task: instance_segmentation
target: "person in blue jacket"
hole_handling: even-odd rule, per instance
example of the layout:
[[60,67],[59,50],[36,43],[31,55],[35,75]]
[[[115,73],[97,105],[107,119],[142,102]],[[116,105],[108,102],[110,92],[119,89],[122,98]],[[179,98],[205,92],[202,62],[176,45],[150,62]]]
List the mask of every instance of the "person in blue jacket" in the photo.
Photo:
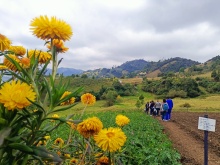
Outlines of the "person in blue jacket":
[[166,120],[170,120],[171,119],[171,115],[173,107],[173,102],[171,98],[169,98],[165,101],[167,101],[169,107],[168,111],[166,115]]

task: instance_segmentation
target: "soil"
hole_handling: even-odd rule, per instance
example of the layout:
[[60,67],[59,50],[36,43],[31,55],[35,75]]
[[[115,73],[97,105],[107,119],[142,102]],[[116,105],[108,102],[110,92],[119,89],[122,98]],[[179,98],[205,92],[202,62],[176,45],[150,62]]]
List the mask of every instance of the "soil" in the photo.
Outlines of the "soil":
[[[159,116],[158,118],[157,118],[164,127],[164,134],[165,132],[173,143],[173,147],[181,154],[181,163],[184,165],[203,165],[204,163],[204,131],[198,129],[198,123],[199,117],[204,117],[205,113],[189,112],[174,112],[173,111],[172,116],[170,121],[162,121]],[[220,119],[220,113],[208,113],[208,118],[215,119],[216,123],[215,132],[208,131],[208,164],[211,165],[220,165],[220,123],[219,125]]]

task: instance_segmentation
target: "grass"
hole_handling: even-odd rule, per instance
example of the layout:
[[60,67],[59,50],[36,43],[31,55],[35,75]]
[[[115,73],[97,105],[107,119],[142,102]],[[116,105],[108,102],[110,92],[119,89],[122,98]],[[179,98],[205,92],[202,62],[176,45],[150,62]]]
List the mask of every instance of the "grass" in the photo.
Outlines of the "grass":
[[[211,95],[204,98],[193,98],[187,99],[177,98],[173,99],[174,106],[173,110],[176,111],[182,111],[203,112],[220,112],[220,104],[219,99],[220,101],[220,95]],[[143,110],[145,105],[142,105],[140,109],[138,109],[135,105],[136,102],[140,94],[143,94],[145,98],[144,100],[144,104],[148,101],[155,100],[156,102],[156,99],[154,99],[154,96],[148,93],[140,93],[136,96],[133,96],[121,97],[120,102],[116,102],[116,104],[112,106],[108,107],[105,106],[105,102],[106,101],[102,100],[97,101],[94,105],[86,107],[86,113],[100,112],[113,111],[118,111],[130,109],[133,110],[141,111]],[[77,105],[66,111],[62,112],[61,116],[66,116],[69,114],[81,114],[84,108],[84,106],[82,103],[78,103]],[[186,103],[190,104],[191,107],[187,109],[187,108],[181,106]],[[162,100],[158,100],[161,101],[162,103]]]
[[220,101],[220,95],[211,95],[204,98],[199,98],[183,99],[177,98],[173,99],[174,105],[174,109],[172,110],[178,111],[187,110],[186,108],[182,107],[183,104],[186,103],[190,104],[191,106],[188,110],[191,111],[196,111],[213,112],[220,112],[220,104],[219,99]]
[[131,84],[138,84],[142,83],[143,79],[144,78],[128,78],[124,79],[120,79],[121,83],[124,84],[128,83]]

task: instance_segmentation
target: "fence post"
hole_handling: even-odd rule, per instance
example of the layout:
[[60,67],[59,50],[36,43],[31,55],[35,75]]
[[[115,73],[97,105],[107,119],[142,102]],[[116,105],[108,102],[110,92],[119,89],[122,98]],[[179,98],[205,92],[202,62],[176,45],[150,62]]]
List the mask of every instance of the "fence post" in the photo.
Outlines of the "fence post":
[[[206,130],[204,130],[204,165],[208,165],[208,131]],[[204,115],[205,118],[208,118],[208,115]]]

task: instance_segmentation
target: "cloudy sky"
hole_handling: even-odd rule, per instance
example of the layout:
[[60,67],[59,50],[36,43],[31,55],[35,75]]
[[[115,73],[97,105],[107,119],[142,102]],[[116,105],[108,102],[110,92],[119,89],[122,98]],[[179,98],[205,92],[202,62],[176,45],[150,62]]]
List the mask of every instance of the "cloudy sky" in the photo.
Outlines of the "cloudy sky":
[[219,8],[220,4],[220,0],[123,0],[29,0],[1,0],[0,11],[0,33],[11,39],[14,45],[22,45],[28,49],[36,49],[46,50],[43,41],[33,36],[29,28],[30,23],[32,19],[41,15],[55,16],[71,25],[74,33],[70,41],[66,41],[65,45],[70,48],[66,54],[59,54],[59,58],[64,58],[59,67],[65,67],[85,70],[103,68],[109,68],[120,65],[127,61],[138,59],[143,59],[147,61],[156,61],[176,57],[180,57],[194,60],[202,63],[220,54],[220,12]]

